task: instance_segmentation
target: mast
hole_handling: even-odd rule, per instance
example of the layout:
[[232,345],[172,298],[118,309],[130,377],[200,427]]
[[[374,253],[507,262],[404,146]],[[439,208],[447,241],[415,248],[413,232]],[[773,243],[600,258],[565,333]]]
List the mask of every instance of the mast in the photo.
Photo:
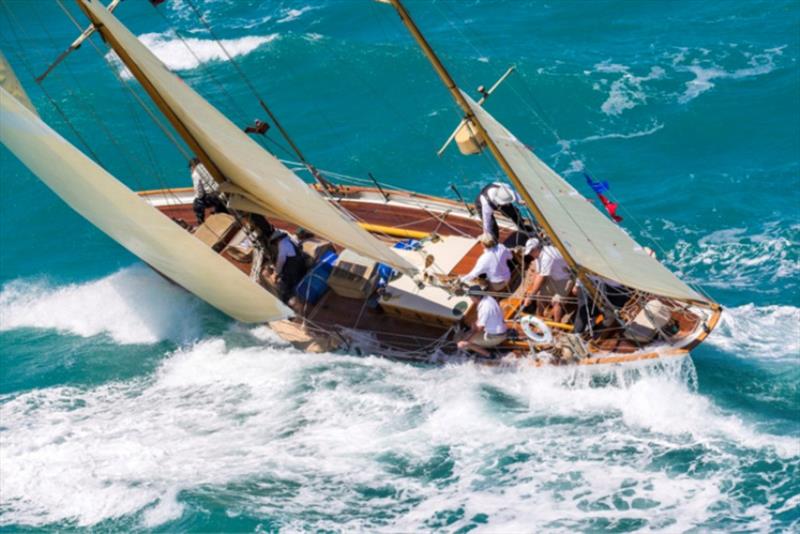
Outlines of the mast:
[[[78,5],[90,20],[92,24],[78,40],[84,39],[94,31],[98,31],[104,39],[117,54],[125,65],[140,83],[159,109],[163,113],[209,171],[218,182],[226,181],[224,175],[193,137],[186,127],[170,108],[152,84],[131,59],[130,56],[120,44],[96,18],[92,15],[91,11],[85,8],[82,0],[77,0]],[[335,192],[336,188],[333,184],[321,175],[314,165],[309,162],[270,109],[260,97],[259,103],[300,160],[314,177],[327,192]],[[120,0],[115,0],[108,8],[110,13]],[[223,49],[227,56],[227,51]]]
[[189,146],[217,182],[221,183],[226,181],[225,176],[207,153],[200,145],[180,119],[167,104],[164,99],[122,46],[116,38],[94,15],[84,4],[84,0],[76,0],[79,7],[91,22],[93,27],[99,32],[103,39],[114,51],[128,69],[142,86],[155,104]]
[[482,124],[477,118],[455,82],[421,32],[400,0],[378,0],[386,3],[390,3],[398,13],[401,19],[432,65],[453,98],[465,114],[465,121],[473,125],[482,137],[493,156],[524,199],[537,221],[562,255],[569,266],[576,274],[590,294],[596,295],[597,291],[594,283],[589,279],[585,270],[578,265],[545,217],[512,168]]

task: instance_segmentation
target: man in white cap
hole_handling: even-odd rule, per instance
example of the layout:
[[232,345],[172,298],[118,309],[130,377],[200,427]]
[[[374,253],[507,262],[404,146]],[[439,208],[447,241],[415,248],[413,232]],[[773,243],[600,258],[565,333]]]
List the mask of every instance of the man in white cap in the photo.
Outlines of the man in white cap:
[[502,310],[492,295],[485,295],[485,282],[484,285],[471,286],[468,293],[473,303],[477,308],[477,318],[466,338],[457,343],[459,349],[472,351],[487,357],[491,356],[489,349],[497,346],[507,339],[507,329]]
[[484,233],[491,235],[495,240],[499,242],[499,229],[495,217],[495,211],[499,210],[513,221],[521,231],[530,232],[532,228],[529,222],[524,219],[514,203],[522,203],[521,198],[511,186],[498,182],[494,182],[483,188],[476,199],[475,207],[481,217]]
[[494,238],[487,234],[482,234],[479,239],[482,245],[484,250],[471,271],[467,274],[461,277],[462,282],[469,283],[479,278],[484,279],[489,282],[489,289],[494,292],[507,291],[511,273],[508,262],[512,260],[512,256],[509,250],[502,244],[498,244]]
[[560,322],[563,314],[562,299],[569,295],[571,288],[572,273],[567,263],[557,248],[551,245],[545,245],[537,238],[530,238],[526,243],[523,256],[531,263],[524,280],[526,297],[523,303],[523,308],[529,306],[537,296],[537,314],[541,314],[548,300],[552,305],[553,321]]

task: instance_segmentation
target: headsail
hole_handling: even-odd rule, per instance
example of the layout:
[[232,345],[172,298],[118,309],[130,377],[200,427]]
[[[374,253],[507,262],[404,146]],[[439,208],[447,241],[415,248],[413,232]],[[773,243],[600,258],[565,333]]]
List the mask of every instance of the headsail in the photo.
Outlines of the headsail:
[[706,298],[697,293],[651,256],[622,229],[599,212],[590,202],[535,155],[485,110],[462,91],[462,95],[469,105],[475,116],[499,150],[558,238],[574,261],[579,267],[633,288],[662,296],[685,300],[708,302]]
[[359,227],[253,140],[170,71],[126,28],[98,2],[79,0],[79,5],[117,52],[134,75],[160,102],[172,114],[171,121],[188,136],[195,149],[201,152],[232,182],[247,193],[251,199],[279,217],[299,225],[312,232],[408,274],[415,274],[417,269],[370,234]]
[[0,88],[4,89],[32,112],[38,116],[38,112],[36,110],[7,60],[0,50]]
[[292,312],[275,297],[259,286],[211,249],[143,200],[65,140],[27,109],[9,93],[0,87],[0,141],[49,187],[74,209],[116,241],[164,275],[230,316],[245,322],[264,322],[291,316]]

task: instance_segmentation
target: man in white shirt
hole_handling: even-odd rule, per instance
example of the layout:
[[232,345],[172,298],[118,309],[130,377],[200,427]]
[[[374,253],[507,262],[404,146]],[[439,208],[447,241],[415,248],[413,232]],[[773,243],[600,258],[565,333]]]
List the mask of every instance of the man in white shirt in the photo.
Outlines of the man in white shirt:
[[523,304],[523,308],[528,307],[537,296],[537,315],[543,313],[545,305],[550,302],[552,306],[553,321],[560,322],[563,314],[562,299],[569,295],[572,283],[572,273],[568,265],[558,249],[551,245],[545,245],[537,238],[530,238],[526,243],[524,253],[531,263],[525,278],[526,298]]
[[268,241],[273,249],[273,255],[275,262],[271,280],[278,288],[279,297],[285,304],[293,297],[294,290],[306,273],[306,267],[302,257],[302,252],[299,248],[286,233],[280,230],[275,230]]
[[499,238],[499,230],[494,213],[499,210],[513,221],[520,230],[526,232],[533,231],[530,223],[523,218],[514,203],[522,203],[521,199],[511,186],[498,182],[494,182],[483,188],[476,199],[475,207],[481,218],[484,233],[491,235],[497,242]]
[[489,349],[497,346],[507,339],[507,329],[502,310],[492,295],[483,295],[484,287],[477,285],[469,288],[469,295],[473,303],[477,308],[477,318],[466,338],[457,344],[459,349],[472,351],[487,357],[491,356]]
[[193,210],[197,219],[198,224],[202,224],[205,219],[205,210],[208,208],[213,208],[216,214],[218,212],[226,213],[227,210],[220,196],[219,186],[216,181],[203,164],[196,157],[189,162],[195,197],[193,201]]
[[494,292],[506,291],[511,276],[511,272],[508,263],[512,258],[510,251],[502,244],[498,244],[489,234],[483,234],[479,239],[484,249],[482,254],[471,271],[467,274],[461,277],[462,282],[469,283],[479,278],[487,279],[489,285],[489,289]]

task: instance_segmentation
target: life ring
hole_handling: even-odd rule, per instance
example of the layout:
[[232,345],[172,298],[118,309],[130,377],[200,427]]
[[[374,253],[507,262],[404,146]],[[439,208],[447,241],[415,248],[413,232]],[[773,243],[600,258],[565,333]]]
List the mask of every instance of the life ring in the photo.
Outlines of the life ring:
[[[548,325],[541,319],[532,315],[527,315],[521,319],[520,324],[527,337],[536,344],[543,345],[550,344],[553,340],[552,332]],[[533,327],[539,330],[541,333],[536,332]]]

